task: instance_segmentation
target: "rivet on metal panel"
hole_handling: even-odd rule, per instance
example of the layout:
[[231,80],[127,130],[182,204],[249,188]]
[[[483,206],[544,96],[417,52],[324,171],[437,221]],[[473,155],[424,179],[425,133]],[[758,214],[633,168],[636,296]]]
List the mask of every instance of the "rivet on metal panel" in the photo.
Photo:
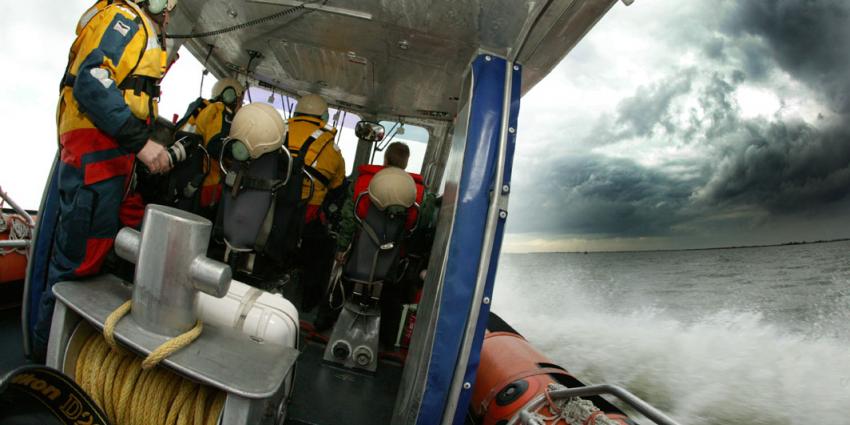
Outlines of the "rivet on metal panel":
[[467,382],[466,381],[463,385],[463,388],[468,390],[469,389],[471,388],[471,383]]
[[490,299],[489,297],[484,297],[483,300],[483,304],[488,305],[489,305],[491,300]]
[[509,133],[513,134],[514,133],[516,132],[516,129],[512,127],[509,128]]
[[499,215],[500,218],[505,219],[507,216],[507,211],[503,210],[500,210]]
[[510,189],[510,186],[506,184],[502,186],[502,192],[505,193],[509,193]]
[[491,61],[492,59],[492,57],[488,55],[485,56],[485,61]]

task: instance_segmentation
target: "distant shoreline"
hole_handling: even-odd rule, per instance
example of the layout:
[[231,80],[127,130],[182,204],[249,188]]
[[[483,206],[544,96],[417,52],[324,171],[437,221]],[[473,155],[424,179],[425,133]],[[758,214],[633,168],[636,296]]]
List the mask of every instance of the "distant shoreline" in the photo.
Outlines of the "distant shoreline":
[[807,241],[795,241],[773,244],[751,245],[728,246],[699,248],[665,249],[629,250],[595,251],[551,251],[529,252],[520,252],[504,253],[511,255],[520,254],[518,255],[535,254],[574,254],[607,253],[630,253],[661,252],[699,251],[716,250],[743,249],[787,246],[800,245],[818,244],[850,241],[850,238],[836,238],[838,239]]

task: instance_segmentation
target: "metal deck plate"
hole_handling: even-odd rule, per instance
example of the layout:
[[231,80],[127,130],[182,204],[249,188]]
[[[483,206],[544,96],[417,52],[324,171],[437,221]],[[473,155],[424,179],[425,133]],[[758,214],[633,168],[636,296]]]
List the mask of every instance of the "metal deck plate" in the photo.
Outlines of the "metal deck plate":
[[402,372],[402,366],[391,362],[381,361],[374,375],[334,366],[322,361],[324,346],[308,341],[304,346],[296,374],[294,391],[285,425],[390,425]]
[[[166,358],[162,363],[183,375],[194,380],[249,399],[271,398],[277,392],[296,361],[299,353],[295,349],[256,342],[246,335],[236,330],[205,326],[199,338],[188,346]],[[106,275],[80,281],[59,283],[54,286],[54,292],[58,300],[66,305],[101,331],[108,315],[131,297],[131,288],[115,276]],[[145,356],[169,338],[148,332],[138,326],[129,313],[116,326],[115,335],[119,342]]]

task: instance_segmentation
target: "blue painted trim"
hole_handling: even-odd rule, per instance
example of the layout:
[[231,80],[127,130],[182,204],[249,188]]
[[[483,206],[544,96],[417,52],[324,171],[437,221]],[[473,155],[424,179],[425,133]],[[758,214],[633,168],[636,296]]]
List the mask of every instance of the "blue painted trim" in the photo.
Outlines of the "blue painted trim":
[[[473,300],[478,269],[481,256],[487,214],[498,152],[507,60],[491,56],[489,61],[481,54],[472,63],[473,80],[472,97],[462,173],[458,187],[457,209],[449,249],[441,298],[438,302],[440,315],[436,320],[434,344],[427,376],[426,386],[416,423],[420,425],[435,425],[440,423],[444,413],[470,310]],[[466,404],[458,407],[458,411],[464,414],[469,400]]]
[[[483,340],[489,317],[492,302],[488,304],[482,304],[471,351],[465,374],[464,381],[474,383],[480,361],[480,352],[483,344]],[[494,283],[500,255],[506,219],[500,219],[498,223],[489,265],[489,270],[485,286],[484,297],[493,298]],[[518,65],[513,74],[510,107],[508,122],[510,128],[517,129],[520,103],[521,83],[521,70]],[[510,185],[517,132],[508,133],[503,180],[497,187],[500,188],[504,185]],[[472,388],[462,390],[452,424],[462,425],[468,410],[472,394]]]
[[58,180],[59,160],[57,156],[47,183],[48,187],[41,209],[38,213],[37,233],[29,263],[30,272],[28,286],[28,293],[23,295],[28,306],[27,319],[30,341],[32,341],[34,328],[39,315],[41,295],[45,289],[49,262],[55,232],[59,215],[59,199]]

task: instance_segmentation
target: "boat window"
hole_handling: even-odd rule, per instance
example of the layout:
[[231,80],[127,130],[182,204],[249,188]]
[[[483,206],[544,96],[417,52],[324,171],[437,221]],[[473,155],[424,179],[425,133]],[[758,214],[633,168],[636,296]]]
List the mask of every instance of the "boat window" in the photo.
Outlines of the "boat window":
[[402,142],[408,145],[410,149],[410,156],[406,170],[407,172],[421,173],[429,139],[429,133],[425,128],[408,124],[402,124],[392,121],[380,121],[386,130],[386,137],[378,146],[380,150],[375,151],[371,164],[383,164],[384,149],[389,143],[396,142]]

